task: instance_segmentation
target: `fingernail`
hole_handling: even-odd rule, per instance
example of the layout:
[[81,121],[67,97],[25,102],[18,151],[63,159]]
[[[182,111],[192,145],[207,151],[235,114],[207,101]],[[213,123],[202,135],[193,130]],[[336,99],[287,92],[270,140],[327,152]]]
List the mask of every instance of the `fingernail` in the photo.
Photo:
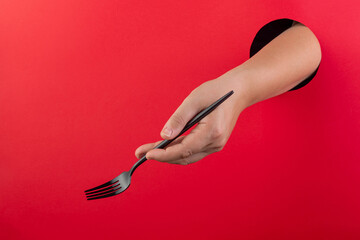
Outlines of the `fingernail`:
[[172,130],[167,128],[166,126],[163,130],[163,134],[168,137],[171,137],[172,132],[174,132]]

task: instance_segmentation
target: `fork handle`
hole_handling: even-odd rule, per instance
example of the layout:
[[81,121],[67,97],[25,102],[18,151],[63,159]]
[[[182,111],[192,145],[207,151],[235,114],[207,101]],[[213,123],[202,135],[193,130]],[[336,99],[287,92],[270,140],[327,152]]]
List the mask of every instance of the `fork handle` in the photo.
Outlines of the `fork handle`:
[[[234,91],[232,90],[216,101],[208,107],[203,110],[200,112],[187,123],[183,129],[177,136],[172,139],[168,140],[164,140],[156,146],[155,145],[154,149],[162,149],[164,148],[184,133],[196,124],[210,113],[234,93]],[[136,162],[130,170],[130,175],[132,175],[136,168],[146,161],[147,159],[144,155],[141,159]]]

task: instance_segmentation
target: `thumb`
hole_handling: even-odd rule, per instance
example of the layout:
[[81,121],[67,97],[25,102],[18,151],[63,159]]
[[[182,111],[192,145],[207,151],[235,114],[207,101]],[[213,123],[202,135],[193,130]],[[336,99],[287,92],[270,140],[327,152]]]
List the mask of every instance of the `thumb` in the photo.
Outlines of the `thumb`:
[[193,97],[188,96],[168,120],[160,134],[163,139],[171,139],[178,135],[185,126],[189,120],[195,116],[202,108],[203,107],[200,101]]

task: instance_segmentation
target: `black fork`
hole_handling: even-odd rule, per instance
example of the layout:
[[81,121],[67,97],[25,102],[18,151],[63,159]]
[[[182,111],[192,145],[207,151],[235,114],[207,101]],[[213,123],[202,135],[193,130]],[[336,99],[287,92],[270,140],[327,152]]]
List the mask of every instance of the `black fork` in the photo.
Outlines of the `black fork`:
[[[92,200],[104,198],[114,196],[119,194],[126,190],[129,186],[131,181],[131,177],[137,167],[138,167],[147,160],[145,154],[141,159],[136,162],[129,171],[125,171],[118,176],[108,182],[105,183],[94,188],[89,189],[85,191],[86,196],[88,200]],[[231,91],[216,101],[208,107],[200,112],[187,123],[182,131],[174,138],[170,140],[164,140],[153,149],[162,149],[164,148],[188,130],[211,112],[233,94],[235,92]]]

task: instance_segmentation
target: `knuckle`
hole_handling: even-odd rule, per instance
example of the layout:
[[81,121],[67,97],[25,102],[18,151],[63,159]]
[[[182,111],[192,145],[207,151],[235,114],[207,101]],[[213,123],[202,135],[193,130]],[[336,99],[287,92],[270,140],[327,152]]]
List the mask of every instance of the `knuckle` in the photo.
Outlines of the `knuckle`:
[[181,158],[185,160],[186,158],[190,157],[193,153],[191,149],[187,149],[183,151],[181,155]]
[[225,148],[226,142],[227,142],[225,138],[223,138],[219,140],[216,144],[214,148],[215,152],[219,152],[219,151],[223,150],[224,146]]
[[226,145],[227,141],[227,138],[222,138],[219,143],[222,148]]
[[211,138],[214,139],[218,139],[222,137],[224,133],[224,129],[221,125],[217,125],[216,127],[215,125],[211,132]]

